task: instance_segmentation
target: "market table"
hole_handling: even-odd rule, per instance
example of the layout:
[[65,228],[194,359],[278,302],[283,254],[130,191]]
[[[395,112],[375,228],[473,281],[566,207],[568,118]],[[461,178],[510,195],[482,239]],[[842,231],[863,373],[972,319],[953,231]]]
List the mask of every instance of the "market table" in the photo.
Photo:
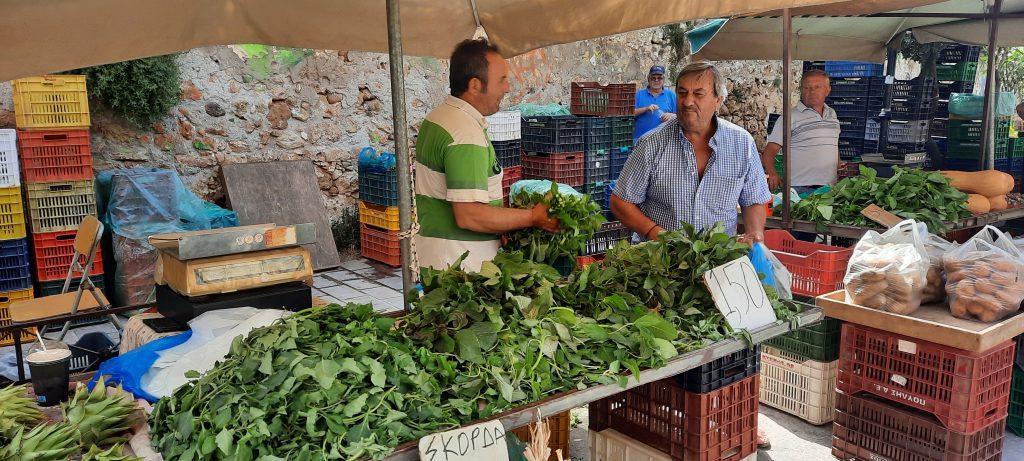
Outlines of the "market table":
[[[835,224],[825,225],[825,231],[819,231],[816,222],[801,220],[791,220],[790,226],[784,225],[781,217],[771,216],[766,218],[766,228],[773,229],[784,229],[789,228],[795,231],[811,233],[823,233],[837,237],[853,238],[858,239],[864,235],[868,230],[885,231],[881,226],[874,228]],[[987,225],[1009,220],[1024,218],[1024,208],[1011,208],[1009,209],[964,218],[955,222],[946,223],[950,231],[977,228],[983,227]]]
[[[513,409],[482,421],[499,420],[508,431],[531,423],[541,418],[570,410],[601,399],[647,383],[671,377],[749,347],[747,343],[740,339],[730,339],[713,343],[703,348],[680,355],[670,360],[662,368],[643,370],[640,375],[640,382],[631,378],[625,388],[612,384],[592,386],[586,389],[563,392],[533,403]],[[793,323],[774,324],[749,332],[754,343],[759,343],[797,328],[817,322],[824,318],[822,309],[798,302],[804,309]],[[407,460],[412,461],[419,460],[418,439],[401,444],[386,460],[391,461]]]

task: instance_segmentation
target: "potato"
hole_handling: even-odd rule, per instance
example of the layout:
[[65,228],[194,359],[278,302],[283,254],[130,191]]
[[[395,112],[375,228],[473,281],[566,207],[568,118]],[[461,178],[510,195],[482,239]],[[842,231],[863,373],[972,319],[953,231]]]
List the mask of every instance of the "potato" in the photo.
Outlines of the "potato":
[[879,294],[866,299],[862,304],[863,306],[879,310],[886,310],[887,305],[889,304],[889,300],[883,294]]
[[950,305],[950,310],[952,315],[959,318],[967,317],[968,313],[965,303],[959,299],[951,300]]
[[[984,278],[989,276],[993,272],[989,265],[985,264],[976,264],[973,268],[972,272],[972,276],[976,278]],[[998,270],[998,272],[1003,272],[1002,270]]]
[[966,299],[970,299],[976,296],[976,292],[973,281],[967,280],[959,283],[956,292],[958,296]]
[[984,311],[978,314],[978,319],[983,322],[989,323],[994,322],[998,320],[1002,317],[999,313],[991,311]]
[[994,284],[988,280],[982,279],[983,280],[978,280],[974,283],[975,289],[978,294],[983,294],[994,295],[998,291],[998,287]]

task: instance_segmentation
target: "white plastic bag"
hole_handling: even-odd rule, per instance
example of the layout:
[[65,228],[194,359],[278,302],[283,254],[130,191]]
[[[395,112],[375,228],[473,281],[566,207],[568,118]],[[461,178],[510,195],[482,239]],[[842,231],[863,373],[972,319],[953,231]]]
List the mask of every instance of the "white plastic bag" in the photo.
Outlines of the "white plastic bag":
[[946,272],[946,289],[949,299],[950,312],[955,317],[969,319],[975,318],[984,322],[996,322],[1018,311],[1024,298],[1024,256],[1008,235],[991,226],[987,226],[958,248],[946,254],[943,261]]
[[925,243],[928,236],[927,225],[907,219],[882,234],[869,230],[857,244],[851,257],[844,280],[848,301],[871,308],[899,314],[909,314],[920,308],[929,262]]
[[925,243],[925,248],[928,256],[929,266],[926,276],[926,281],[922,295],[922,304],[942,302],[946,297],[945,280],[943,269],[943,257],[950,251],[956,248],[958,244],[949,242],[944,239],[933,234],[929,234],[928,238]]

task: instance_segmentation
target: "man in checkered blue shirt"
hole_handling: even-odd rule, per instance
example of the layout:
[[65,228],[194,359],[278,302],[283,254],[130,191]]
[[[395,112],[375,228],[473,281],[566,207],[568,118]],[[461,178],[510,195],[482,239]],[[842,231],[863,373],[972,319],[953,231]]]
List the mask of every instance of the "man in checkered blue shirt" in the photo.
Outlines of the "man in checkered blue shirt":
[[757,148],[751,135],[741,127],[716,116],[726,93],[724,78],[714,66],[705,62],[696,62],[683,67],[676,81],[677,118],[665,122],[638,140],[617,181],[610,206],[617,218],[636,233],[633,240],[655,239],[660,232],[679,228],[684,221],[700,229],[709,227],[720,221],[724,223],[728,233],[735,234],[737,225],[737,203],[742,208],[745,233],[741,239],[751,242],[762,241],[766,215],[765,205],[771,197]]

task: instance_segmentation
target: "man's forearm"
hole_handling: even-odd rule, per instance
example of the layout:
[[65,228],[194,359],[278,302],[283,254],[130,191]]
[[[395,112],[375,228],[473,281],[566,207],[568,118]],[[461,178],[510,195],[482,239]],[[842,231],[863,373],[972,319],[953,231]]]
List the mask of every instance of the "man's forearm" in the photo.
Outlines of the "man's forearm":
[[619,220],[627,227],[645,238],[650,239],[650,235],[656,235],[661,230],[653,220],[648,217],[640,210],[638,206],[621,199],[617,196],[613,195],[610,203],[612,211]]
[[530,209],[504,208],[477,202],[457,202],[452,204],[457,226],[461,228],[477,232],[499,234],[534,226],[536,225],[534,212]]
[[757,204],[741,208],[742,212],[744,227],[745,234],[764,233],[765,225],[767,214],[766,209],[764,204]]
[[634,112],[634,116],[638,116],[642,115],[647,112],[648,112],[648,107],[642,107],[640,108],[635,108]]
[[775,159],[782,146],[774,143],[768,143],[763,151],[760,155],[761,161],[765,172],[769,174],[774,171]]

